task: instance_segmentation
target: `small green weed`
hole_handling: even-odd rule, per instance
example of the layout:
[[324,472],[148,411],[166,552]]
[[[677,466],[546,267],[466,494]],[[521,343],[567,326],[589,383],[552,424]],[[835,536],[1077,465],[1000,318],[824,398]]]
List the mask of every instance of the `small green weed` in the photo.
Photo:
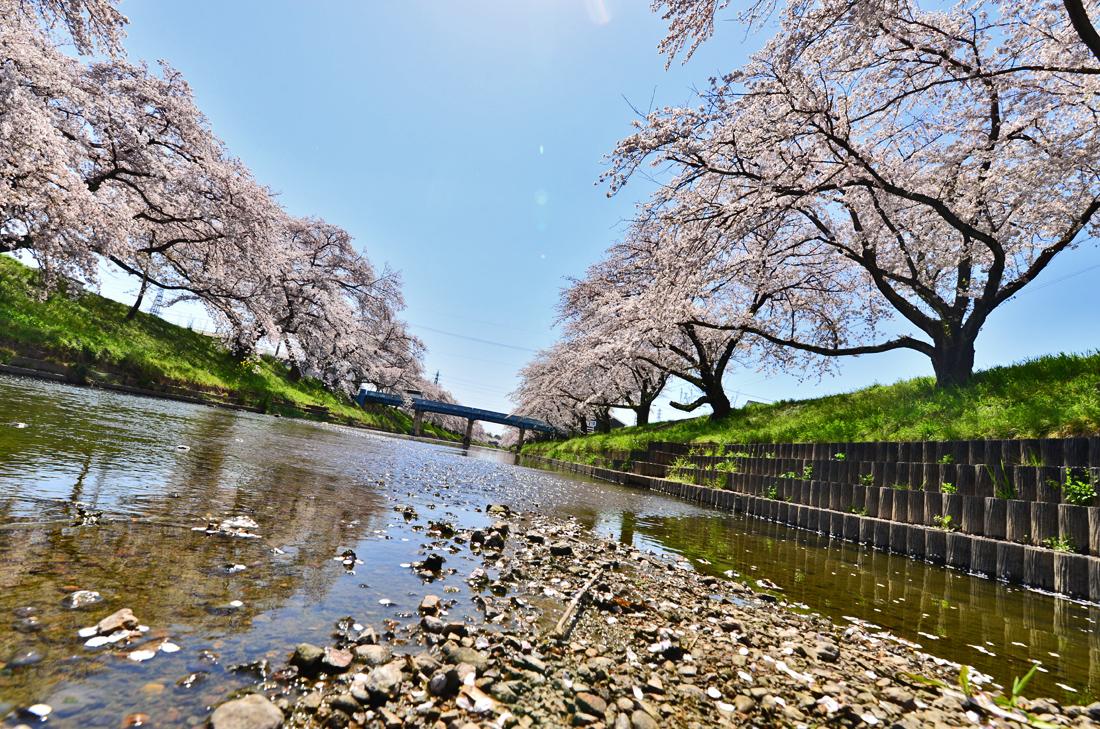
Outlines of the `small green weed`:
[[1062,491],[1064,500],[1069,504],[1086,506],[1091,504],[1096,495],[1096,490],[1093,481],[1086,473],[1083,477],[1072,469],[1067,467],[1064,471],[1064,480],[1060,487]]
[[955,484],[948,482],[943,482],[941,485],[941,493],[946,494],[957,494],[957,487]]
[[1057,552],[1072,553],[1076,551],[1075,545],[1071,539],[1067,537],[1060,536],[1058,537],[1051,537],[1043,540],[1042,545]]
[[948,514],[940,515],[933,516],[933,523],[941,530],[950,532],[955,531],[957,527],[954,525],[954,521],[952,516]]

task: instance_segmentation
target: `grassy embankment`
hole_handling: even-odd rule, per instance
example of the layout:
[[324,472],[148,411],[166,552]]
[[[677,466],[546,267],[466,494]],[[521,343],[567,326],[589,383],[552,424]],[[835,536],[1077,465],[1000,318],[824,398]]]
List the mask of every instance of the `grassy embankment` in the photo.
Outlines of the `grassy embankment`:
[[1013,365],[980,371],[967,386],[937,391],[930,376],[870,387],[844,394],[741,408],[719,422],[706,417],[627,428],[610,433],[528,445],[523,451],[569,461],[590,462],[606,451],[642,449],[651,441],[693,443],[812,442],[845,442],[902,440],[940,440],[982,438],[1026,438],[1092,435],[1100,432],[1100,353],[1081,355],[1051,355]]
[[[260,356],[242,363],[235,360],[217,339],[142,313],[126,322],[127,306],[90,292],[71,296],[61,290],[42,301],[36,271],[6,256],[0,256],[0,363],[18,363],[23,356],[67,366],[76,380],[101,381],[170,394],[198,396],[213,402],[224,402],[260,408],[267,412],[299,417],[320,417],[305,408],[326,406],[332,419],[402,433],[411,432],[411,417],[393,408],[360,409],[342,395],[326,390],[319,381],[308,378],[295,382],[288,377],[288,366],[270,356]],[[457,437],[425,422],[425,434],[450,439]]]

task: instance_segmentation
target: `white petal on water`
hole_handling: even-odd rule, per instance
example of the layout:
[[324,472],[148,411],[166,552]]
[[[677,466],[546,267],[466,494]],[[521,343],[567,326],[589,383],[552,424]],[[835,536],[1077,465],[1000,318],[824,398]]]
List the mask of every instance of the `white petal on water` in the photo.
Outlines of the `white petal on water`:
[[1077,689],[1062,683],[1056,683],[1057,686],[1068,692],[1077,693]]
[[97,648],[111,642],[107,636],[96,636],[91,638],[84,643],[84,646],[90,648]]
[[165,641],[159,646],[159,650],[162,652],[171,654],[180,651],[180,647],[177,645],[169,641]]
[[152,659],[156,654],[156,652],[152,650],[142,649],[131,652],[128,657],[131,661],[140,662],[146,661]]
[[390,606],[394,604],[393,601],[387,598],[383,598],[378,601],[379,605],[386,606]]
[[36,704],[28,707],[27,712],[44,719],[46,717],[52,712],[52,707],[47,704]]
[[80,629],[78,632],[78,637],[83,638],[88,638],[97,635],[98,631],[96,626],[91,626]]

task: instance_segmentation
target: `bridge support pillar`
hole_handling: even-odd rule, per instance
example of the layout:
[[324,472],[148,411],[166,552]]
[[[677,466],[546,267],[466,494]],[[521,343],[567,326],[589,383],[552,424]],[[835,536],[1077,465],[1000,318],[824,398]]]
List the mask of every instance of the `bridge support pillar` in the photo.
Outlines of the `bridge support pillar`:
[[521,450],[525,440],[526,428],[520,426],[516,449],[517,454]]
[[418,409],[414,410],[413,427],[413,435],[418,437],[422,435],[423,411]]
[[463,440],[463,448],[468,449],[471,447],[472,441],[473,426],[475,421],[472,419],[467,419],[467,423]]

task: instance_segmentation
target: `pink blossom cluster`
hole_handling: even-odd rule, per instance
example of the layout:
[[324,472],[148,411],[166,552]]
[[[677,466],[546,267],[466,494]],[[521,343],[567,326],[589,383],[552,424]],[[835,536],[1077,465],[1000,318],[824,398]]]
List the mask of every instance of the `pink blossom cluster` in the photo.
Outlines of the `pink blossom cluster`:
[[[603,179],[614,195],[643,168],[659,182],[623,238],[565,296],[565,318],[599,345],[570,355],[580,371],[594,354],[648,363],[696,385],[716,413],[729,409],[720,390],[722,369],[730,362],[813,373],[829,367],[827,357],[909,349],[927,356],[940,386],[962,385],[973,375],[976,338],[993,311],[1042,273],[1055,257],[1096,239],[1100,207],[1100,37],[1089,19],[1100,11],[1096,0],[973,0],[923,7],[912,0],[790,0],[786,5],[761,0],[740,6],[734,19],[762,27],[763,19],[776,19],[779,31],[744,66],[712,80],[691,106],[661,108],[637,122],[635,132],[618,143]],[[671,29],[660,49],[668,55],[689,54],[711,35],[728,0],[654,0]]]
[[[419,384],[423,347],[398,317],[403,305],[400,278],[390,270],[377,271],[345,230],[319,219],[292,217],[215,136],[181,74],[163,62],[156,68],[127,61],[121,45],[125,21],[112,0],[0,0],[0,252],[22,251],[34,258],[48,287],[62,276],[94,283],[104,261],[140,280],[142,293],[151,284],[171,294],[173,302],[190,299],[203,303],[234,353],[244,359],[265,339],[285,349],[295,373],[319,377],[328,385],[354,389],[363,381],[388,389]],[[84,56],[101,50],[99,61],[63,52],[67,43]]]

